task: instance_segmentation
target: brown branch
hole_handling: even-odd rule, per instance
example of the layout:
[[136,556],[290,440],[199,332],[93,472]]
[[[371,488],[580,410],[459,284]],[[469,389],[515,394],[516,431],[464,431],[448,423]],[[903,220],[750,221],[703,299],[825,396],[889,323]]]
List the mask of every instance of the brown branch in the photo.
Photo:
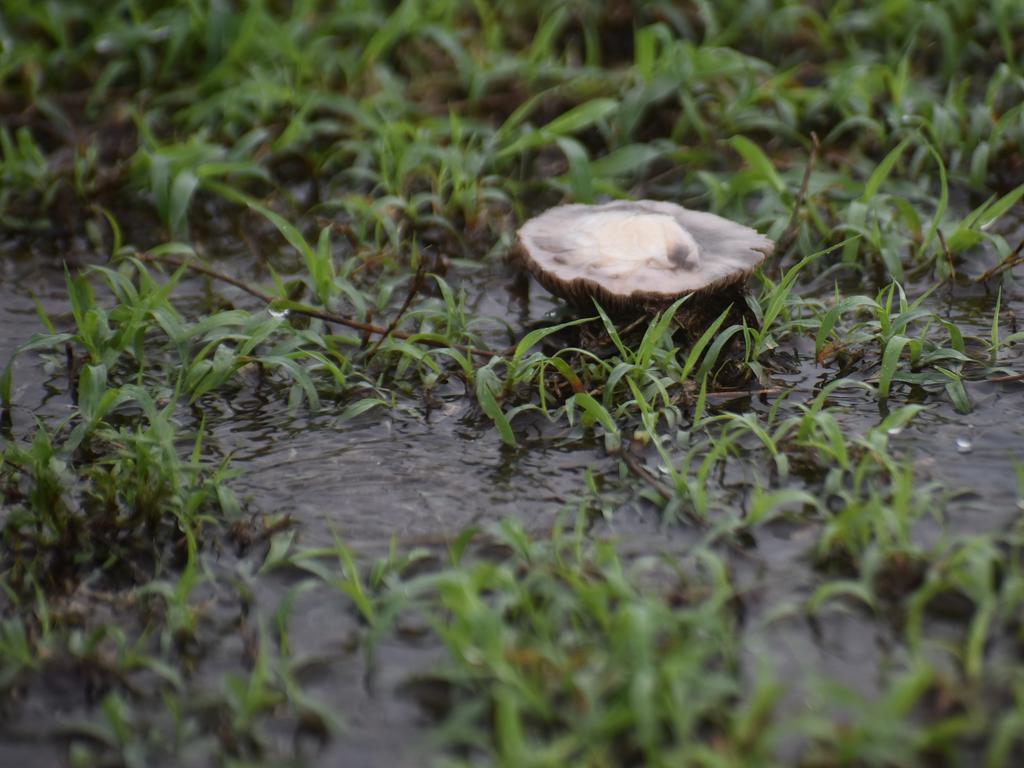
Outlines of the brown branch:
[[[364,329],[361,334],[359,348],[361,350],[365,350],[369,344],[371,333],[370,331]],[[374,316],[373,309],[369,308],[366,313],[365,320],[364,322],[368,324],[373,322]]]
[[1024,252],[1024,240],[1023,238],[1011,254],[1004,260],[983,273],[973,280],[977,283],[985,282],[992,277],[1016,266],[1024,263],[1024,255],[1021,254]]
[[317,217],[317,225],[321,227],[328,226],[334,233],[339,233],[346,237],[346,238],[353,247],[359,246],[360,242],[358,237],[351,226],[347,224],[334,221],[325,217]]
[[[630,472],[647,484],[668,502],[677,495],[674,489],[661,481],[642,465],[640,459],[628,447],[617,453]],[[705,521],[690,513],[686,515],[691,521],[700,525],[704,525]]]
[[421,289],[426,273],[428,262],[426,254],[421,253],[420,261],[415,274],[403,303],[385,331],[369,351],[367,357],[373,357],[385,339],[394,332],[415,297]]
[[171,254],[157,256],[147,253],[142,253],[139,257],[141,261],[153,263],[167,263],[179,268],[184,267],[194,272],[205,275],[219,281],[232,285],[257,298],[268,304],[274,302],[277,298],[227,274],[211,269],[192,259],[183,259]]
[[641,464],[639,458],[626,447],[619,455],[623,462],[634,475],[643,480],[667,501],[675,497],[676,491],[657,478]]
[[630,190],[630,196],[636,196],[642,194],[646,194],[646,191],[653,185],[672,177],[674,175],[684,173],[686,169],[682,166],[674,165],[673,166],[650,177],[634,185]]
[[779,239],[776,251],[777,258],[781,258],[795,242],[800,225],[799,216],[800,211],[805,205],[811,176],[818,159],[820,148],[820,144],[817,134],[812,131],[810,135],[812,144],[810,154],[805,169],[801,184],[788,225]]
[[[171,254],[156,256],[144,252],[139,259],[149,262],[164,262],[177,267],[183,267],[195,272],[234,286],[268,304],[278,300],[278,298],[227,274],[215,270],[198,263],[193,259],[183,259]],[[319,319],[371,334],[409,339],[416,335],[359,321],[346,316],[310,307],[306,308],[288,307],[291,313]],[[428,338],[421,338],[416,341],[429,346],[456,349],[471,355],[489,358],[502,353],[482,348],[458,344],[452,344]]]
[[937,228],[936,230],[942,248],[950,269],[950,278],[953,284],[955,284],[956,278],[956,271],[952,255],[947,242],[942,232],[941,228]]
[[751,397],[759,395],[765,395],[778,394],[784,390],[778,387],[767,387],[769,388],[751,389],[723,390],[706,392],[705,397],[737,398],[742,397]]

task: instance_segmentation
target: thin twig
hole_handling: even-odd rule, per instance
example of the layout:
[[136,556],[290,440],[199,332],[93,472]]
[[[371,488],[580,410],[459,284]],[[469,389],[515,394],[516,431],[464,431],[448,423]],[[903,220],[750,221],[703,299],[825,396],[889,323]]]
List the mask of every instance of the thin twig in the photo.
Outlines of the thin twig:
[[359,239],[351,226],[347,224],[334,221],[324,217],[317,217],[317,222],[318,226],[322,227],[326,226],[330,228],[332,232],[339,233],[346,237],[350,244],[354,247],[359,245]]
[[667,501],[672,499],[676,494],[674,490],[657,478],[641,464],[639,458],[627,448],[618,453],[623,462],[634,475],[643,480]]
[[[156,256],[144,252],[140,257],[143,261],[154,262],[165,262],[177,267],[182,267],[236,287],[268,304],[273,303],[277,298],[236,278],[205,266],[191,259],[183,259],[171,254]],[[367,333],[406,339],[412,338],[415,334],[408,333],[362,322],[346,316],[310,307],[297,308],[289,307],[291,313],[323,320]],[[482,348],[446,342],[429,338],[418,338],[418,342],[430,346],[455,349],[471,355],[489,358],[502,353]]]
[[992,277],[1016,266],[1024,263],[1024,255],[1021,254],[1024,249],[1024,240],[1023,238],[1011,254],[1005,259],[982,274],[973,280],[977,283],[985,282]]
[[427,272],[428,260],[425,253],[421,253],[420,261],[415,274],[403,303],[385,331],[368,352],[368,357],[373,357],[385,339],[394,332],[415,297],[420,291]]
[[269,304],[278,298],[227,274],[216,271],[201,264],[192,259],[183,259],[171,254],[165,254],[158,256],[148,253],[143,253],[138,257],[145,262],[167,263],[179,268],[184,267],[192,271],[234,286],[255,297]]
[[651,323],[651,316],[646,314],[638,317],[623,329],[617,331],[620,338],[626,336],[645,322]]
[[652,176],[633,186],[630,190],[632,197],[642,193],[646,194],[646,190],[655,184],[665,180],[677,174],[684,173],[686,169],[682,166],[675,165]]
[[817,162],[820,150],[820,144],[817,134],[812,131],[810,135],[812,144],[810,154],[805,169],[802,181],[787,228],[779,239],[777,247],[777,255],[780,259],[789,249],[795,240],[800,227],[799,214],[801,209],[805,206],[811,175]]
[[[674,489],[661,481],[642,465],[639,458],[629,448],[625,448],[617,453],[631,473],[648,484],[655,491],[667,501],[672,500],[677,494]],[[705,521],[690,512],[686,517],[698,525],[705,525]]]
[[952,255],[941,228],[937,228],[936,231],[945,256],[950,268],[950,273],[951,285],[955,285],[956,277],[956,271]]
[[[360,337],[359,350],[365,351],[369,343],[371,335],[371,331],[363,330]],[[364,322],[368,324],[373,322],[374,314],[372,308],[369,308],[366,313],[366,318]]]
[[751,390],[744,389],[712,391],[705,393],[705,397],[715,397],[728,398],[749,397],[759,395],[779,394],[784,389],[777,387],[764,388]]

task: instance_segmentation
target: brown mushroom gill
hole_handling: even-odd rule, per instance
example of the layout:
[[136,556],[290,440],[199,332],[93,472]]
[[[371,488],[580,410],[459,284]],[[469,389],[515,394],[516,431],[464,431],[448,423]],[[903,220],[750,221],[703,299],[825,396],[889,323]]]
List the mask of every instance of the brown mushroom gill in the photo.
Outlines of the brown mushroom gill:
[[527,222],[519,231],[515,253],[544,287],[573,304],[589,305],[592,296],[611,309],[623,310],[664,305],[686,294],[711,294],[742,283],[773,250],[773,241],[752,229],[713,214],[689,210],[672,203],[645,200],[613,202],[601,205],[567,205],[553,208]]

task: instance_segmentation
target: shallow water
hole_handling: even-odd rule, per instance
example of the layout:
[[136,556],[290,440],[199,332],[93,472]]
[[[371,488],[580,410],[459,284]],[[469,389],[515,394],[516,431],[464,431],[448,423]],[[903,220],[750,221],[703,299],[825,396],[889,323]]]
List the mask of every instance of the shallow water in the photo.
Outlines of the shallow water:
[[[545,531],[583,495],[585,469],[618,477],[618,463],[606,456],[600,442],[540,424],[526,433],[520,450],[509,450],[460,390],[439,393],[440,404],[405,403],[394,411],[376,410],[344,424],[327,408],[313,416],[248,392],[204,405],[209,445],[244,474],[233,484],[247,512],[290,515],[302,546],[327,545],[338,535],[357,552],[372,558],[384,554],[393,538],[400,547],[425,546],[443,554],[445,543],[465,527],[516,516],[528,530]],[[414,637],[388,637],[380,645],[371,669],[363,652],[349,649],[359,622],[340,595],[335,605],[299,598],[292,616],[293,652],[325,659],[303,678],[309,693],[329,703],[348,723],[347,735],[328,744],[317,760],[324,765],[422,765],[421,737],[430,721],[407,687],[410,679],[439,662],[439,649]],[[953,494],[946,513],[946,532],[997,532],[1019,519],[1015,465],[1024,459],[1024,387],[1019,383],[968,382],[967,389],[976,410],[964,416],[938,398],[891,441],[896,454],[913,458],[921,482],[937,480]],[[876,672],[898,645],[885,623],[854,611],[830,613],[817,624],[794,618],[774,622],[757,640],[773,657],[781,680],[812,670],[869,694],[878,687]],[[806,557],[817,532],[812,524],[765,526],[745,551],[728,554],[749,624],[758,623],[766,609],[805,600],[822,580]],[[42,249],[9,247],[0,262],[0,360],[6,360],[16,346],[41,328],[34,306],[37,299],[59,327],[68,323],[63,268]],[[683,551],[695,541],[696,530],[686,525],[663,526],[659,512],[638,499],[613,499],[617,512],[594,526],[594,535],[616,537],[624,554]],[[31,432],[33,414],[59,417],[70,406],[61,371],[48,371],[38,357],[27,354],[16,366],[13,432],[15,439]],[[60,692],[32,690],[21,716],[0,731],[0,764],[49,765],[61,751],[39,728],[38,716]],[[511,299],[513,275],[503,266],[467,276],[466,286],[481,310],[518,330],[555,306],[535,284],[528,308]],[[972,333],[986,336],[996,298],[979,287],[967,287],[929,300]],[[215,681],[241,654],[230,607],[224,606],[221,639],[196,673]],[[832,400],[847,405],[843,425],[863,432],[884,417],[872,395],[842,390]],[[798,373],[779,378],[796,389],[794,404],[812,395],[819,371],[806,349]],[[227,553],[207,553],[207,567],[227,574],[255,571],[261,550],[238,559]],[[273,606],[290,586],[289,576],[252,579],[259,601]],[[1003,308],[1024,318],[1024,292],[1020,288],[1002,297]],[[759,397],[731,402],[729,408],[768,410],[771,398]],[[922,542],[943,535],[943,526],[926,519],[917,533]],[[244,274],[244,262],[234,261],[219,268]],[[66,705],[70,714],[88,707],[72,698]],[[1020,369],[1020,346],[1010,352]]]

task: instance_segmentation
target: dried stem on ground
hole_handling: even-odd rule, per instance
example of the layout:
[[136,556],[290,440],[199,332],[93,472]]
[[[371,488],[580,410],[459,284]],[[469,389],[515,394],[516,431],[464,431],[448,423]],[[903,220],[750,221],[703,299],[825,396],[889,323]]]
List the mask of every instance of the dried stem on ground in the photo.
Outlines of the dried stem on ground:
[[626,447],[619,455],[623,462],[634,475],[643,480],[667,501],[673,498],[676,494],[674,490],[657,478],[648,470],[642,465],[641,460]]
[[[142,261],[165,263],[178,267],[182,267],[236,287],[268,304],[275,302],[278,298],[231,276],[205,266],[192,259],[185,259],[169,254],[157,256],[144,253],[140,255]],[[296,314],[323,320],[384,338],[391,336],[402,339],[409,339],[416,335],[397,330],[394,327],[401,315],[387,328],[359,321],[346,316],[310,307],[296,308],[290,306],[289,311]],[[489,358],[502,353],[482,348],[450,343],[428,338],[418,338],[417,342],[430,346],[455,349],[475,356]]]
[[1024,240],[1023,238],[1011,254],[1004,260],[983,273],[973,280],[977,283],[984,282],[993,277],[1007,270],[1024,263]]
[[368,353],[368,357],[373,357],[385,339],[394,333],[398,325],[414,299],[421,289],[427,273],[427,268],[430,261],[425,253],[421,253],[421,258],[405,299],[395,316],[386,329]]
[[936,230],[936,231],[947,262],[949,264],[951,285],[955,285],[957,275],[953,257],[941,228]]
[[776,250],[777,259],[781,259],[795,242],[799,229],[800,223],[799,214],[805,205],[811,176],[818,159],[820,150],[820,142],[816,133],[811,131],[811,151],[805,169],[801,184],[788,225],[779,239]]
[[[668,502],[677,495],[675,490],[657,478],[641,463],[641,459],[632,452],[627,446],[617,454],[631,473],[646,483]],[[706,524],[703,520],[692,514],[686,514],[687,518],[696,524],[701,525]]]

